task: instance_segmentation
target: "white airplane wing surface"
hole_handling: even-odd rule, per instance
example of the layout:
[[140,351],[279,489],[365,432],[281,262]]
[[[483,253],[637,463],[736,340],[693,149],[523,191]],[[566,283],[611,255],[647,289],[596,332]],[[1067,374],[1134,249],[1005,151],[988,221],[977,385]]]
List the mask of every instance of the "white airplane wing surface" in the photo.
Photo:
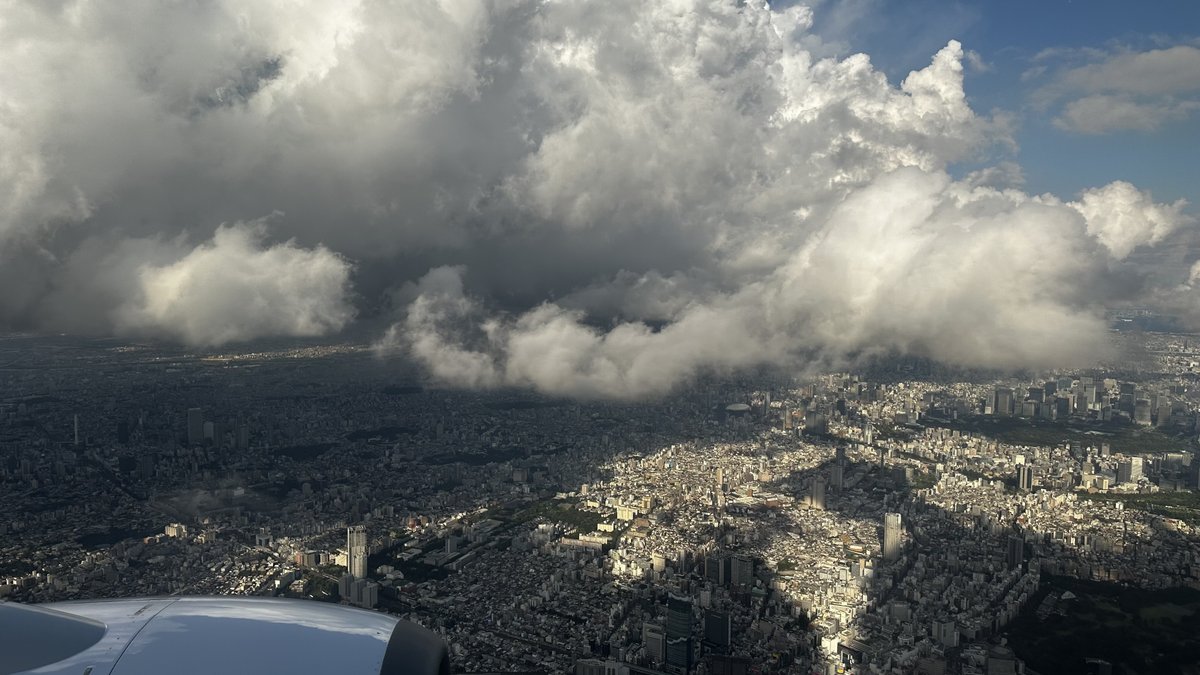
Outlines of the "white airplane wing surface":
[[210,675],[218,673],[385,675],[438,675],[449,672],[448,652],[442,640],[433,632],[382,613],[311,601],[252,597],[180,597],[66,602],[37,605],[0,603],[0,675],[23,673],[75,675]]

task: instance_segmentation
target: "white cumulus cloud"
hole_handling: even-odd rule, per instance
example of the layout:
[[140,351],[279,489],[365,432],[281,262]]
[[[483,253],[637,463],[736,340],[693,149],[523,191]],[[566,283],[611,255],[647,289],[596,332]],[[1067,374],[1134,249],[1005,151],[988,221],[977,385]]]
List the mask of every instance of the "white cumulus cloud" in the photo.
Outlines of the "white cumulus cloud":
[[116,326],[119,331],[168,335],[190,345],[215,346],[267,336],[318,336],[341,329],[353,316],[347,300],[350,264],[326,248],[302,249],[290,241],[272,245],[264,245],[265,226],[259,223],[219,226],[211,241],[201,244],[179,259],[164,265],[145,264],[138,272],[138,291],[117,312]]
[[1184,212],[1187,202],[1179,200],[1171,204],[1156,203],[1149,194],[1124,181],[1116,181],[1100,188],[1086,190],[1080,194],[1080,200],[1069,205],[1085,217],[1088,231],[1107,247],[1115,258],[1124,258],[1139,246],[1157,244],[1180,227],[1194,223],[1195,219]]
[[[933,51],[927,65],[892,83],[864,54],[848,54],[813,34],[826,4],[775,10],[760,0],[423,0],[413,3],[297,0],[106,3],[83,0],[66,3],[11,3],[0,22],[0,238],[0,326],[148,336],[205,346],[277,335],[327,335],[366,313],[393,324],[380,346],[423,363],[435,380],[471,387],[520,386],[563,395],[629,398],[661,394],[700,374],[770,363],[789,368],[850,362],[867,354],[900,352],[971,365],[1022,366],[1095,356],[1101,311],[1136,248],[1158,245],[1188,222],[1183,204],[1157,204],[1137,189],[1108,186],[1069,203],[1022,193],[1006,121],[972,111],[962,82],[972,54],[955,40]],[[1146,59],[1131,58],[1098,75],[1062,75],[1057,104],[1090,96],[1187,98],[1187,75],[1161,79],[1156,88],[1096,88],[1091,82],[1146,77],[1160,58],[1189,58],[1183,49]],[[984,166],[960,182],[948,176],[963,160]],[[247,221],[278,210],[288,215],[265,224]]]

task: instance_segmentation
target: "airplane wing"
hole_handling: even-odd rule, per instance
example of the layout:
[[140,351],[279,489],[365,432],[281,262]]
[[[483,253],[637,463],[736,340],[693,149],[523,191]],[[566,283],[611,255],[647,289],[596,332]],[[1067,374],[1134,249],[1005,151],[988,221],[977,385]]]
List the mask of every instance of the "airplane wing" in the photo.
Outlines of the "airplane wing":
[[218,673],[384,675],[440,675],[449,673],[448,653],[443,641],[429,630],[381,613],[313,601],[252,597],[172,597],[51,603],[37,606],[0,602],[0,675],[20,673],[87,675],[210,675]]

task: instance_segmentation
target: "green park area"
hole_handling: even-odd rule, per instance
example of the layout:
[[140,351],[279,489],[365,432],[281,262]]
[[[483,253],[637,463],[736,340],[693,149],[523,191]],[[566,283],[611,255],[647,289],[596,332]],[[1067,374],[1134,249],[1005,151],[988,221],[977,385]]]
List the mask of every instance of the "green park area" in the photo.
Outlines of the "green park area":
[[1166,517],[1178,519],[1200,527],[1200,492],[1190,491],[1174,491],[1172,492],[1159,492],[1150,494],[1080,493],[1081,498],[1097,501],[1122,502],[1128,508],[1138,509]]
[[534,503],[516,512],[512,517],[513,522],[527,522],[540,517],[569,527],[573,527],[581,534],[589,533],[595,531],[598,525],[604,519],[601,514],[577,508],[573,502],[566,500],[545,499]]
[[1103,659],[1113,665],[1113,675],[1197,675],[1200,662],[1200,590],[1183,587],[1150,591],[1128,588],[1115,584],[1048,576],[1017,619],[1008,626],[1007,633],[1011,646],[1027,665],[1038,672],[1068,675],[1087,673],[1086,659]]

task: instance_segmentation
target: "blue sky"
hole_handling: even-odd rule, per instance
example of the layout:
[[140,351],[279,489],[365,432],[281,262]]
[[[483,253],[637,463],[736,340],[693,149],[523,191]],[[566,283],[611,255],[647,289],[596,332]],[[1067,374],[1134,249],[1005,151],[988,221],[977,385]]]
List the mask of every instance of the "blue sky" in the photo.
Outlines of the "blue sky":
[[[910,71],[927,64],[931,55],[953,38],[980,56],[984,68],[968,68],[965,87],[974,109],[982,115],[999,109],[1011,115],[1018,148],[1011,158],[1023,167],[1027,191],[1070,197],[1082,189],[1122,179],[1152,191],[1159,202],[1186,198],[1197,213],[1200,199],[1200,93],[1200,73],[1152,92],[1126,96],[1118,83],[1048,93],[1065,81],[1071,68],[1100,67],[1114,59],[1182,46],[1188,49],[1200,48],[1200,0],[1156,0],[1149,2],[1106,0],[998,0],[983,2],[955,2],[948,0],[832,0],[814,3],[814,30],[839,54],[865,51],[894,84]],[[1119,99],[1167,112],[1151,129],[1112,128],[1086,133],[1069,127],[1061,118],[1068,104],[1091,95],[1115,96]],[[1007,151],[998,151],[989,161],[1006,158]],[[1189,56],[1176,49],[1173,56]]]

